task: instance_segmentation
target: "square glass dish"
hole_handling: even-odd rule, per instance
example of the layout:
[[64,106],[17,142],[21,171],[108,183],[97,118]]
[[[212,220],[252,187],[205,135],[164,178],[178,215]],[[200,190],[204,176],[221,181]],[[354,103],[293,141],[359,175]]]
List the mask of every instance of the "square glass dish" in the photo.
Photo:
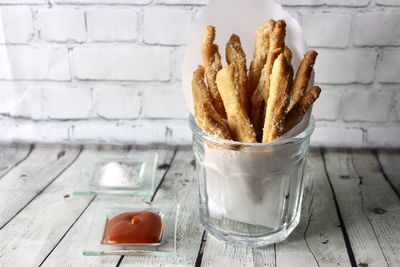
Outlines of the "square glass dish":
[[150,196],[154,193],[155,183],[155,174],[158,158],[158,153],[149,153],[139,156],[117,157],[102,157],[93,159],[93,164],[89,164],[89,168],[94,168],[86,172],[82,172],[77,182],[74,194],[80,195],[103,194],[118,194],[138,196]]
[[[120,255],[142,255],[165,256],[174,256],[176,252],[176,232],[178,218],[179,206],[175,201],[163,200],[163,202],[128,202],[129,198],[122,198],[108,197],[101,199],[96,199],[96,205],[85,243],[83,254],[87,256]],[[155,218],[160,218],[159,230],[155,230],[155,222],[149,219],[149,213]],[[143,242],[145,237],[150,237],[150,241]],[[156,238],[151,241],[152,236]],[[136,240],[132,242],[132,238]]]

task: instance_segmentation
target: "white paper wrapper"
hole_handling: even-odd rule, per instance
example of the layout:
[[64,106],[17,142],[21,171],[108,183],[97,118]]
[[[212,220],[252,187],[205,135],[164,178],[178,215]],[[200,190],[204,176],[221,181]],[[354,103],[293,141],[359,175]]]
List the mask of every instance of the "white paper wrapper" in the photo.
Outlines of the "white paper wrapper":
[[[207,190],[209,201],[209,209],[213,217],[223,217],[246,223],[265,226],[273,228],[277,227],[281,221],[282,195],[287,194],[290,186],[285,184],[291,182],[287,174],[281,173],[273,177],[262,176],[265,172],[270,173],[272,169],[281,170],[291,168],[293,150],[281,151],[274,154],[269,147],[267,154],[262,148],[258,152],[241,150],[237,151],[216,149],[205,146],[204,164],[207,172]],[[236,33],[240,36],[243,48],[247,56],[247,64],[251,63],[256,29],[268,19],[284,19],[286,23],[286,35],[285,42],[292,51],[293,55],[292,63],[295,70],[297,70],[299,63],[307,49],[302,30],[298,22],[286,11],[282,7],[271,0],[211,0],[195,24],[192,38],[188,44],[183,63],[183,86],[187,108],[193,114],[193,101],[191,91],[191,83],[193,71],[202,63],[201,54],[201,48],[204,30],[207,25],[214,25],[217,31],[216,42],[219,46],[222,58],[224,58],[225,45],[232,33]],[[282,138],[294,135],[304,130],[309,122],[310,110],[304,120]],[[313,83],[313,79],[310,80],[310,88]],[[227,177],[229,177],[229,182],[227,185]]]

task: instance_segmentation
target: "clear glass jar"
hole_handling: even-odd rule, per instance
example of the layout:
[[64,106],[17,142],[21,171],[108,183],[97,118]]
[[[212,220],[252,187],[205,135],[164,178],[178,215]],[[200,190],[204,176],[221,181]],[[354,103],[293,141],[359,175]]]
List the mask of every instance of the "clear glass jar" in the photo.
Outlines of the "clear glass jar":
[[244,143],[220,139],[203,132],[198,126],[192,114],[188,120],[193,133],[193,148],[196,161],[196,172],[198,177],[200,222],[207,231],[221,241],[253,247],[257,247],[281,241],[287,238],[300,221],[301,204],[303,191],[303,177],[306,159],[308,154],[310,136],[314,129],[314,120],[311,118],[306,129],[292,137],[279,139],[270,143]]

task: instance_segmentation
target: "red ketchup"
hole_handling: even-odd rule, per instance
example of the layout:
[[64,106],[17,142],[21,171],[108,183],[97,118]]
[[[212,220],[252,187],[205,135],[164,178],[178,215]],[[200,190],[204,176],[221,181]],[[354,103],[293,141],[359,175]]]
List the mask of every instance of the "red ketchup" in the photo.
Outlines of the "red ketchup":
[[158,214],[148,211],[140,211],[138,212],[125,212],[117,215],[108,220],[105,231],[103,241],[104,243],[113,244],[144,244],[159,243],[161,239],[162,229],[162,218]]

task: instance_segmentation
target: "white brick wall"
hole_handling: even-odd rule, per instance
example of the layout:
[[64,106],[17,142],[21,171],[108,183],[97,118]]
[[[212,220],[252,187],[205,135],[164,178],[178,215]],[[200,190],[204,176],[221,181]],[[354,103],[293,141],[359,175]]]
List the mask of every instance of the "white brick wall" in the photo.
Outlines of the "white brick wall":
[[74,9],[60,9],[40,9],[37,13],[37,25],[38,37],[43,40],[51,42],[51,41],[66,42],[83,42],[86,38],[85,27],[84,12],[80,10]]
[[25,43],[29,42],[32,38],[34,33],[33,22],[33,15],[30,8],[4,7],[0,9],[0,17],[1,15],[0,24],[0,43]]
[[16,46],[0,46],[0,79],[9,80],[48,80],[63,81],[70,80],[70,66],[67,48],[28,47]]
[[372,49],[353,49],[338,50],[334,49],[318,49],[319,55],[316,64],[316,82],[319,83],[337,84],[354,83],[363,83],[367,84],[373,81],[375,73],[375,66],[377,58],[377,52]]
[[163,8],[159,8],[151,9],[153,8],[144,10],[143,33],[143,37],[145,42],[151,44],[181,45],[185,43],[191,32],[192,13],[190,11],[176,10],[172,10]]
[[383,55],[379,61],[378,68],[378,79],[380,82],[387,83],[399,83],[400,81],[400,49],[386,49],[383,51]]
[[[331,13],[333,14],[303,14],[303,20],[304,34],[309,46],[314,47],[339,47],[337,48],[346,47],[348,44],[350,39],[351,19],[351,14]],[[321,38],[322,35],[325,38]]]
[[102,86],[98,86],[94,88],[95,104],[97,115],[109,119],[133,119],[138,118],[141,110],[141,96],[142,92],[136,88],[132,88],[127,86],[122,86],[104,85]]
[[381,46],[388,45],[388,46],[400,44],[400,12],[396,11],[394,12],[372,12],[357,14],[355,21],[354,31],[355,33],[355,44],[362,46],[374,46],[376,45]]
[[145,48],[147,47],[133,48],[129,47],[115,48],[115,46],[107,46],[109,47],[95,48],[91,47],[79,48],[74,49],[73,54],[73,61],[76,78],[83,80],[118,80],[122,81],[126,80],[147,81],[157,80],[158,81],[167,81],[170,77],[170,50],[167,48]]
[[[125,144],[146,144],[150,143],[187,144],[191,143],[191,135],[187,123],[187,113],[181,89],[181,73],[184,45],[190,36],[194,18],[209,0],[1,0],[0,5],[0,102],[0,141],[53,142],[105,142]],[[313,111],[317,126],[312,138],[312,144],[321,146],[382,147],[400,147],[400,0],[277,0],[302,23],[307,43],[319,52],[316,67],[316,83],[324,89]]]
[[91,41],[96,42],[104,42],[127,41],[132,41],[137,39],[139,34],[138,29],[139,17],[137,11],[127,10],[122,10],[92,10],[88,12],[86,16],[87,20],[88,33],[88,37]]

